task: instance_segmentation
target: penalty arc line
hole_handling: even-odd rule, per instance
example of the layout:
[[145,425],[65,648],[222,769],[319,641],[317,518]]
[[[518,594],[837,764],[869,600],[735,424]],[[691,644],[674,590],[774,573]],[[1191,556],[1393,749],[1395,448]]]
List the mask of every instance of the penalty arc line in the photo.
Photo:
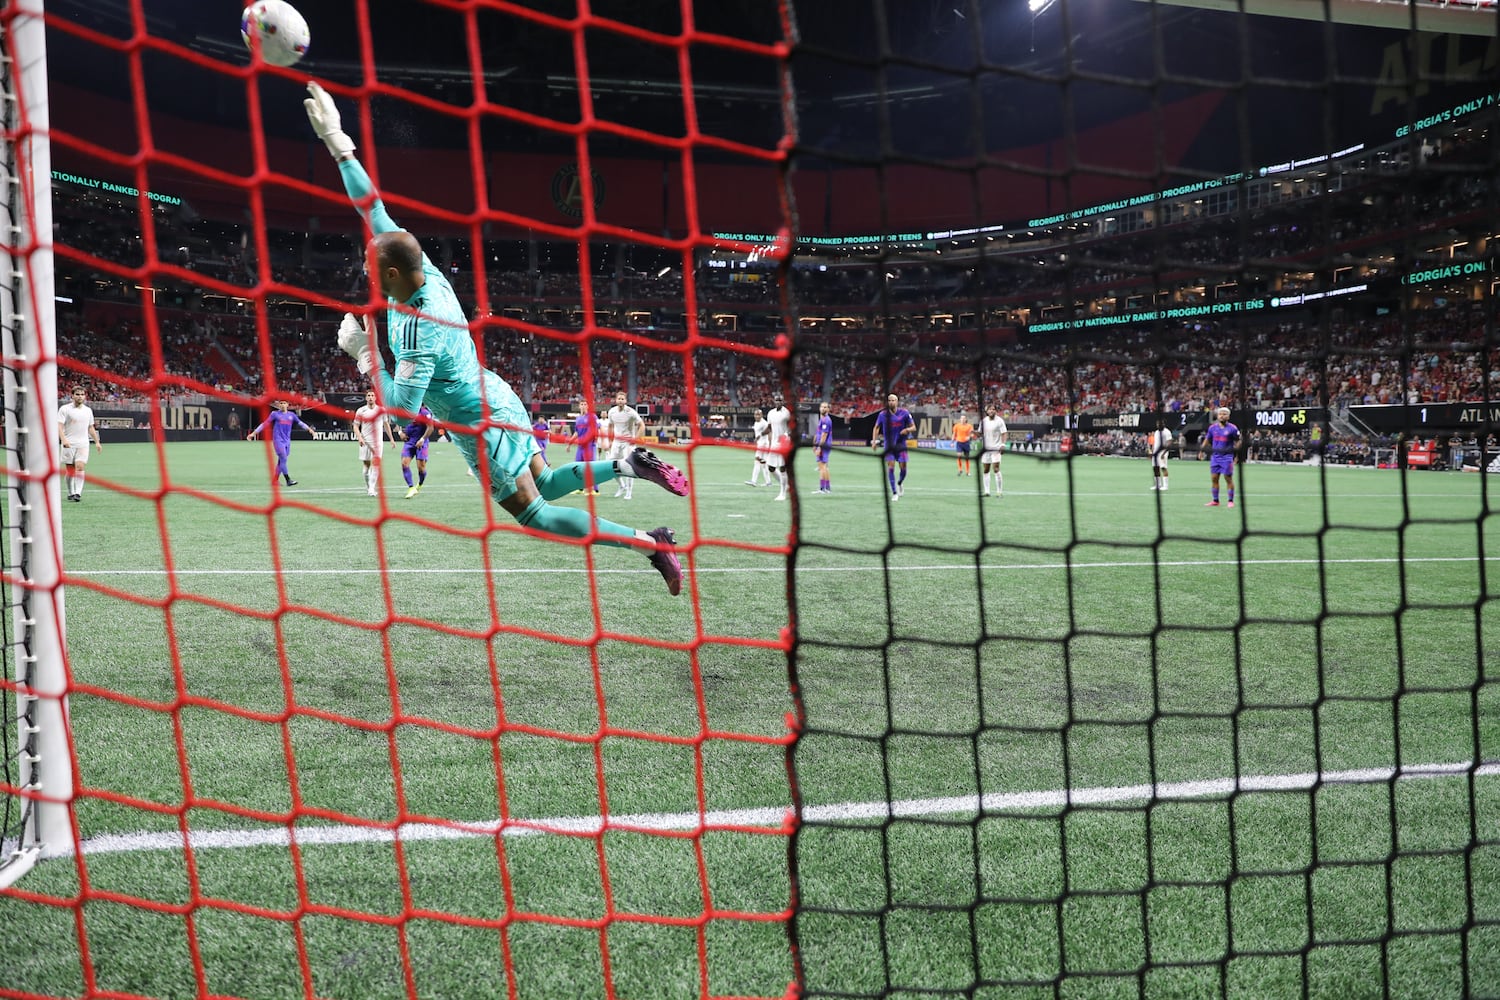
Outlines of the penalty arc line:
[[[831,824],[850,821],[954,815],[970,818],[1023,811],[1134,802],[1214,800],[1245,793],[1311,791],[1322,786],[1374,785],[1399,781],[1500,776],[1500,763],[1452,763],[1247,776],[1199,781],[1046,790],[902,800],[893,802],[851,802],[803,807],[803,824]],[[760,827],[764,833],[780,830],[790,813],[789,805],[690,813],[625,814],[610,816],[570,816],[490,822],[405,823],[391,829],[356,826],[320,826],[295,829],[297,845],[331,845],[401,841],[438,841],[495,837],[525,837],[549,834],[592,835],[608,830],[691,831],[709,827]],[[292,834],[284,829],[191,831],[187,839],[193,850],[290,846]],[[182,849],[182,833],[103,834],[85,839],[81,847],[84,855]],[[46,852],[47,857],[72,856],[72,849]]]

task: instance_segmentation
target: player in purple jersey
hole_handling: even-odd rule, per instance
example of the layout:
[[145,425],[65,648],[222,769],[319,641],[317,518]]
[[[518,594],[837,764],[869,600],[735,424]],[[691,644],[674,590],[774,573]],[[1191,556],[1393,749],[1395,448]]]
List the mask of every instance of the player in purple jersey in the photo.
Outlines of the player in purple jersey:
[[814,437],[815,456],[820,478],[817,493],[824,494],[831,494],[831,483],[828,465],[831,449],[833,423],[830,415],[831,407],[828,402],[821,402],[819,409],[819,417]]
[[288,466],[292,427],[297,426],[312,434],[312,428],[302,422],[297,414],[290,411],[288,400],[279,400],[275,402],[276,407],[263,423],[247,435],[247,440],[255,440],[259,434],[269,426],[271,430],[271,439],[273,450],[277,458],[276,474],[283,478],[287,486],[297,485],[297,481],[290,477]]
[[[415,418],[400,432],[404,443],[402,451],[402,474],[409,488],[404,498],[409,499],[418,494],[425,482],[432,425],[432,413],[425,405],[420,407]],[[417,479],[414,484],[411,466],[414,458],[417,464]]]
[[550,431],[550,424],[538,413],[534,418],[532,430],[536,440],[537,452],[544,463],[550,465],[547,455]]
[[1226,407],[1219,407],[1216,412],[1216,421],[1211,423],[1200,442],[1198,455],[1201,461],[1205,448],[1210,448],[1211,499],[1204,506],[1217,507],[1220,502],[1220,477],[1224,476],[1227,486],[1227,502],[1229,507],[1235,507],[1234,463],[1240,444],[1240,433],[1238,428],[1229,421],[1231,411]]
[[872,448],[882,448],[892,501],[898,501],[903,492],[903,485],[907,474],[908,440],[915,432],[915,422],[910,412],[899,405],[899,397],[892,392],[887,398],[885,407],[877,414],[871,441]]
[[[575,444],[575,463],[592,463],[596,457],[599,429],[598,417],[587,408],[587,400],[578,400],[578,413],[574,421],[570,443]],[[597,484],[586,484],[586,488],[574,491],[578,494],[590,489],[594,495],[598,494]]]
[[574,421],[572,439],[576,447],[575,461],[593,461],[596,453],[598,434],[598,419],[588,408],[585,401],[579,400],[579,411]]

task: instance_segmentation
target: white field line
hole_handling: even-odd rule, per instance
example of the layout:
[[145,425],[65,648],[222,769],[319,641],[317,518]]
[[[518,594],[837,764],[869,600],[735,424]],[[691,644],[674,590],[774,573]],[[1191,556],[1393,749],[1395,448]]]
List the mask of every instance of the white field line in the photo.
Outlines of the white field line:
[[[1403,495],[1399,491],[1356,492],[1340,490],[1335,495],[1316,490],[1257,490],[1253,494],[1253,500],[1320,500],[1326,495],[1337,501],[1368,499],[1400,501]],[[1146,500],[1149,506],[1156,507],[1149,490],[1030,490],[1011,487],[998,499],[1027,497],[1036,498],[1116,498]],[[879,483],[843,481],[835,484],[835,494],[823,497],[811,491],[801,501],[810,508],[832,505],[837,497],[872,497],[885,495],[887,488]],[[364,497],[365,487],[283,487],[280,498],[286,502],[315,496]],[[719,484],[694,481],[694,495],[742,495],[748,498],[764,494],[762,490],[732,483]],[[971,496],[978,500],[985,499],[974,487],[925,484],[911,492],[911,496]],[[258,488],[216,488],[194,487],[204,494],[216,497],[246,497],[270,500],[270,490]],[[385,489],[385,499],[390,510],[415,511],[401,500],[406,487],[398,482]],[[423,488],[421,495],[471,493],[474,486],[432,484],[430,480]],[[1465,497],[1454,492],[1409,490],[1404,495],[1408,499]],[[1191,501],[1207,495],[1207,489],[1197,483],[1179,488],[1179,494]],[[98,493],[89,495],[107,495],[107,487],[93,487]],[[187,497],[168,488],[167,496],[179,498]],[[1163,499],[1162,504],[1177,509],[1177,502]],[[370,498],[370,508],[378,509],[376,499]],[[767,496],[764,502],[768,507],[774,502]],[[1467,499],[1478,500],[1477,491]],[[608,504],[596,502],[600,510]]]
[[[813,824],[950,815],[969,818],[1028,810],[1101,805],[1133,801],[1150,802],[1219,798],[1242,793],[1308,791],[1322,785],[1365,785],[1410,780],[1500,775],[1500,764],[1453,763],[1267,775],[1145,785],[1091,787],[905,800],[893,802],[854,802],[804,807],[803,822]],[[790,806],[767,807],[694,813],[623,814],[608,816],[566,816],[504,822],[407,823],[391,829],[356,826],[295,827],[294,835],[299,846],[401,841],[429,841],[556,834],[596,834],[606,830],[691,831],[709,827],[757,827],[773,831],[781,828],[789,816]],[[294,833],[281,829],[192,831],[187,839],[193,850],[224,848],[287,847]],[[135,833],[86,838],[81,849],[85,855],[183,849],[181,833]],[[72,855],[70,848],[49,854],[54,857]]]
[[[999,571],[1044,571],[1098,569],[1125,569],[1231,566],[1370,565],[1479,562],[1479,556],[1446,557],[1285,559],[1114,561],[1019,563],[985,563],[978,568]],[[348,576],[365,574],[480,575],[502,576],[509,575],[573,574],[591,572],[583,567],[496,567],[487,571],[477,567],[369,568],[287,569],[176,569],[174,576]],[[976,563],[906,564],[821,567],[799,566],[796,573],[843,573],[901,571],[975,571]],[[69,576],[86,578],[116,576],[164,576],[166,571],[158,569],[68,569]],[[785,573],[788,569],[784,565],[763,567],[701,567],[689,570],[700,574]],[[595,568],[592,573],[597,575],[655,573],[651,570]],[[1500,562],[1500,556],[1485,556],[1484,562]]]

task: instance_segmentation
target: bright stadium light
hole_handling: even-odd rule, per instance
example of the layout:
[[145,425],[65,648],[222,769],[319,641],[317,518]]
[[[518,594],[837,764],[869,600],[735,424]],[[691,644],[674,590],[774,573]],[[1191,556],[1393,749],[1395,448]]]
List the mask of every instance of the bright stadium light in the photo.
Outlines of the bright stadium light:
[[1028,6],[1033,15],[1039,15],[1052,6],[1057,0],[1028,0]]

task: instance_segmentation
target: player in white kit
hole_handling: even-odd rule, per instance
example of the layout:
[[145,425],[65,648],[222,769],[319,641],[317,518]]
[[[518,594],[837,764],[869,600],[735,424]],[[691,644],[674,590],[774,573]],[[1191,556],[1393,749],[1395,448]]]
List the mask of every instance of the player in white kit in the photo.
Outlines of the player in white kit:
[[62,463],[66,471],[65,482],[67,489],[67,499],[74,502],[80,502],[85,479],[85,470],[89,457],[89,440],[102,451],[102,447],[92,409],[86,405],[86,391],[80,386],[73,389],[70,402],[61,406],[58,412],[59,441]]
[[766,458],[770,443],[769,435],[770,425],[761,409],[756,409],[752,432],[755,445],[754,464],[751,479],[746,481],[746,485],[757,486],[762,485],[762,478],[767,485],[772,480],[766,465]]
[[790,436],[792,415],[785,405],[781,394],[776,394],[773,398],[773,408],[767,412],[766,419],[769,425],[768,434],[769,439],[765,462],[770,474],[774,476],[780,487],[779,495],[774,499],[779,501],[787,498],[788,479],[786,470],[787,454],[792,444]]
[[380,481],[380,463],[383,453],[383,445],[387,439],[395,446],[395,437],[382,409],[376,405],[376,395],[372,389],[365,392],[365,404],[355,411],[351,429],[359,448],[359,457],[364,469],[364,479],[369,497],[377,496],[377,485]]
[[[637,441],[644,432],[645,424],[638,411],[627,403],[627,393],[622,390],[616,393],[614,405],[607,411],[605,423],[606,431],[610,437],[610,447],[607,458],[616,460],[627,457],[636,445]],[[614,496],[628,500],[632,498],[634,480],[627,478],[619,478]]]
[[990,496],[991,472],[994,480],[994,494],[997,498],[1003,494],[1003,477],[1001,470],[1003,451],[1008,439],[1008,429],[995,404],[991,403],[986,407],[985,416],[981,422],[982,453],[980,459],[983,489],[983,495]]
[[1168,469],[1169,451],[1173,437],[1172,432],[1166,427],[1166,418],[1158,418],[1157,429],[1148,436],[1148,446],[1151,458],[1153,481],[1152,490],[1167,491],[1169,486]]

